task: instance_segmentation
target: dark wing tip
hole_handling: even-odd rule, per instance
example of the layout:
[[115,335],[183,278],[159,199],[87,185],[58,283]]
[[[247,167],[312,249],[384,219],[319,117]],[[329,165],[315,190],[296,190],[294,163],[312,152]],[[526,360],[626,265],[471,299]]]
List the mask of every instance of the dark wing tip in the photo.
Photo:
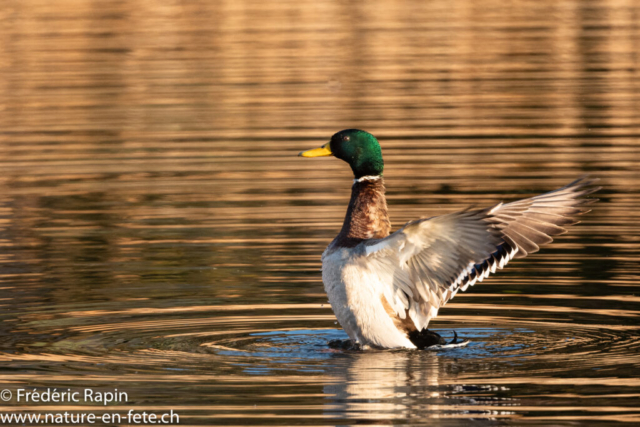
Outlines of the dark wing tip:
[[580,197],[588,195],[596,192],[602,189],[604,187],[593,185],[600,181],[600,178],[590,176],[589,174],[585,174],[579,178],[555,191],[561,191],[569,189],[573,189],[576,197]]
[[579,222],[576,217],[592,211],[590,207],[600,199],[584,197],[601,190],[602,186],[594,185],[599,179],[585,175],[559,189],[527,199],[512,202],[497,210],[496,219],[504,223],[500,228],[504,234],[512,239],[518,249],[517,258],[521,258],[538,251],[540,247],[549,243],[554,239],[550,237],[566,233],[566,228]]

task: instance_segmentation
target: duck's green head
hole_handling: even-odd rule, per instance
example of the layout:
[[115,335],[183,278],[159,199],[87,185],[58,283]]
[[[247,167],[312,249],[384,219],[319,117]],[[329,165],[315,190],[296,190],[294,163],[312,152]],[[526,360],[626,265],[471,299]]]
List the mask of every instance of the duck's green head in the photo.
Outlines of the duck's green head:
[[339,132],[333,135],[330,141],[319,148],[301,152],[298,156],[309,157],[334,156],[347,162],[351,167],[356,179],[366,176],[378,176],[382,175],[384,166],[381,150],[379,143],[375,137],[369,133],[358,129],[348,129]]

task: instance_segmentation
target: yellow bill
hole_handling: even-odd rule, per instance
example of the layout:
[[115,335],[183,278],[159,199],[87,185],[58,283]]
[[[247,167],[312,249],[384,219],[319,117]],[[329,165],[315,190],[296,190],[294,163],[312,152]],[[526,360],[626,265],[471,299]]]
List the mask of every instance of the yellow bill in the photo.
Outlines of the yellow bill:
[[330,147],[330,143],[327,143],[322,146],[321,147],[305,151],[300,152],[298,156],[305,157],[315,157],[332,156],[333,154],[331,151]]

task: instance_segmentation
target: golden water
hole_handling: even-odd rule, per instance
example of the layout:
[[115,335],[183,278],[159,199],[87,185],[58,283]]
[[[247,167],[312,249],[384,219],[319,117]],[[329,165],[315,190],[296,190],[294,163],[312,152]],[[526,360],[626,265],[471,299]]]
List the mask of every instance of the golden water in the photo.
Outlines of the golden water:
[[[119,389],[128,392],[129,401],[108,409],[180,413],[180,424],[271,425],[429,424],[434,425],[556,425],[640,423],[639,255],[640,233],[640,5],[634,0],[591,1],[331,1],[4,0],[0,12],[0,388]],[[407,220],[524,197],[554,189],[588,172],[601,179],[600,203],[580,223],[539,254],[514,262],[505,270],[454,299],[430,326],[449,338],[453,329],[471,342],[467,348],[447,351],[342,352],[328,349],[327,341],[345,337],[327,303],[320,277],[320,254],[339,229],[349,196],[351,175],[347,165],[335,159],[300,159],[297,152],[324,144],[333,133],[351,126],[373,132],[382,142],[391,218],[396,228]],[[104,411],[86,404],[18,406],[15,400],[0,406],[0,411]]]

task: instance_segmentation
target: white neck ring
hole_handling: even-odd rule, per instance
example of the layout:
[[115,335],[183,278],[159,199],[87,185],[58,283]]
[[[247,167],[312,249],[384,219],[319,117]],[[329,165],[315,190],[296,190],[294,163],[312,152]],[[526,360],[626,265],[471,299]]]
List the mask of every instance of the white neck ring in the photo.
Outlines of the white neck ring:
[[377,180],[381,178],[381,176],[377,175],[379,176],[364,176],[357,179],[354,179],[354,184],[357,183],[365,181],[373,181]]

